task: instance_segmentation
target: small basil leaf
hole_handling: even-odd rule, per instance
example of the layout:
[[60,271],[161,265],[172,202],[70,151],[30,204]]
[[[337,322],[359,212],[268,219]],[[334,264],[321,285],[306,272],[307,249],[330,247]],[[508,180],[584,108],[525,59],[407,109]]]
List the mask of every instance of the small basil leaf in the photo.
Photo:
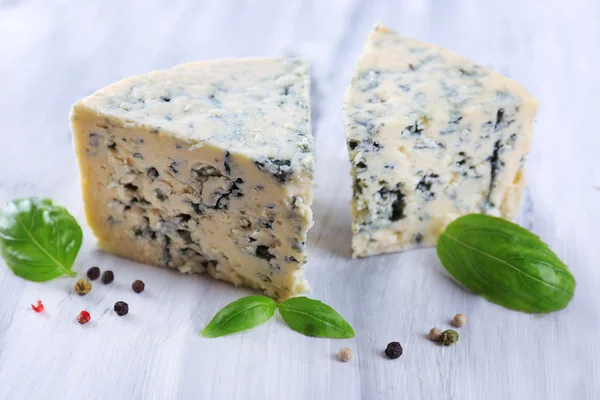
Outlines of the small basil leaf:
[[262,324],[271,318],[274,314],[277,305],[273,299],[263,296],[249,296],[237,300],[227,305],[217,313],[201,333],[203,337],[214,338],[246,330]]
[[8,266],[12,269],[15,274],[30,281],[47,281],[63,275],[75,276],[75,272],[71,269],[82,243],[82,232],[81,228],[75,219],[66,209],[55,204],[49,199],[30,198],[11,201],[5,207],[0,210],[0,253]]
[[574,295],[576,283],[567,266],[536,235],[513,223],[499,218],[481,214],[471,214],[459,218],[449,224],[439,239],[437,246],[437,253],[443,265],[454,278],[474,293],[482,296],[490,301],[514,310],[533,313],[545,313],[560,310],[566,307]]
[[320,301],[311,299],[304,297],[295,297],[287,300],[279,304],[279,310],[283,319],[289,327],[298,332],[308,336],[313,336],[335,338],[351,338],[355,336],[354,330],[334,309]]

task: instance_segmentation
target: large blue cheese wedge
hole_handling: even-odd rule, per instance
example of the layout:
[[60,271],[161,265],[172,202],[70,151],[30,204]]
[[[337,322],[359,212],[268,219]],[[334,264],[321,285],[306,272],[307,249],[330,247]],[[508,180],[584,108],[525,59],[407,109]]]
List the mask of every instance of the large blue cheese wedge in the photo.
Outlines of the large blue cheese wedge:
[[294,59],[245,59],[189,63],[169,69],[131,77],[109,86],[78,102],[73,106],[71,120],[87,218],[102,250],[152,265],[176,268],[183,272],[198,273],[206,272],[216,278],[260,290],[275,298],[284,298],[305,291],[306,284],[302,277],[307,233],[312,224],[311,212],[314,156],[315,147],[310,125],[309,75],[307,63]]
[[345,130],[352,168],[353,188],[352,210],[353,222],[353,256],[363,256],[400,251],[419,246],[433,246],[446,225],[459,216],[470,213],[486,213],[512,220],[517,211],[525,181],[523,170],[525,157],[530,148],[534,119],[538,106],[537,100],[517,83],[442,47],[401,36],[378,24],[370,35],[344,99]]

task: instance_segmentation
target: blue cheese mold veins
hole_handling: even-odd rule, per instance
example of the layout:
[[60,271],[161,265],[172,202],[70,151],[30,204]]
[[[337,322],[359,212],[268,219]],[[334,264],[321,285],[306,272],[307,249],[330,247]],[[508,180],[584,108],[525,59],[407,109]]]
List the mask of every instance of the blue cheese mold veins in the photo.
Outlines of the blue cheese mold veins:
[[378,23],[370,35],[344,99],[344,119],[353,180],[352,216],[353,240],[353,256],[366,256],[434,245],[446,225],[459,216],[471,213],[485,213],[510,219],[515,216],[525,183],[523,164],[531,142],[534,118],[538,107],[538,101],[517,83],[452,52],[438,46],[398,35]]
[[80,168],[86,214],[101,249],[148,264],[176,268],[185,273],[208,273],[214,277],[239,285],[263,290],[269,296],[283,299],[308,290],[301,271],[306,260],[305,242],[313,220],[311,209],[315,145],[310,126],[310,82],[307,62],[297,59],[243,59],[199,62],[180,65],[170,69],[128,78],[101,90],[75,104],[71,116],[76,151]]

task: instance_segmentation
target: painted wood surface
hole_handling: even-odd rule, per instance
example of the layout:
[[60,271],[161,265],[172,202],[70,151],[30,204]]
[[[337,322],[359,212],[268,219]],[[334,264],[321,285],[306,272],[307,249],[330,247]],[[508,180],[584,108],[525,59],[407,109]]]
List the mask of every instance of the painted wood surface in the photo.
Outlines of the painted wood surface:
[[[357,333],[355,340],[310,339],[289,330],[279,318],[246,333],[208,341],[197,333],[224,304],[250,292],[202,276],[188,277],[170,271],[145,266],[96,251],[90,230],[84,226],[85,242],[75,265],[82,275],[92,264],[115,271],[116,279],[110,287],[99,284],[85,297],[72,294],[73,279],[60,279],[43,284],[24,282],[0,264],[0,399],[575,399],[600,399],[600,242],[600,136],[597,125],[600,87],[600,3],[593,0],[550,1],[410,0],[385,2],[376,0],[160,1],[0,0],[0,202],[31,195],[51,197],[65,206],[84,224],[77,173],[67,119],[70,105],[79,98],[124,77],[194,60],[228,57],[294,55],[305,57],[313,64],[313,124],[318,146],[317,188],[314,209],[316,223],[310,235],[307,274],[315,297],[333,306],[353,324]],[[541,236],[570,266],[578,282],[576,297],[565,311],[542,317],[507,311],[465,291],[445,276],[433,248],[351,261],[349,213],[350,179],[341,118],[341,98],[369,29],[378,18],[404,34],[442,44],[519,81],[541,100],[533,149],[528,162],[529,182],[518,222]],[[457,311],[470,318],[456,347],[439,348],[425,338],[432,326],[446,327]],[[401,341],[406,352],[393,362],[382,355],[389,341]],[[110,310],[117,299],[130,303],[130,314],[120,319]],[[355,354],[348,364],[339,363],[334,356],[342,346],[350,346]],[[84,307],[92,313],[92,322],[82,327],[74,319]],[[146,291],[137,296],[128,287],[135,278],[146,281]],[[41,314],[33,313],[29,305],[40,297],[48,310]]]

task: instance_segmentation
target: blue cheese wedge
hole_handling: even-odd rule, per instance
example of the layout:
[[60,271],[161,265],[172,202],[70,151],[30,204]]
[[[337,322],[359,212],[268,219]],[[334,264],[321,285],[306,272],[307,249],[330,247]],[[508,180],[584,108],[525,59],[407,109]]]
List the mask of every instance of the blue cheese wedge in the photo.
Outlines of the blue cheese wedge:
[[128,78],[109,86],[78,102],[72,108],[71,121],[80,172],[86,216],[102,250],[144,263],[177,269],[186,273],[208,273],[214,277],[239,285],[263,290],[269,296],[283,299],[308,290],[302,275],[308,229],[313,225],[311,209],[315,147],[310,124],[309,76],[307,63],[297,59],[243,59],[199,62]]
[[530,148],[534,119],[538,106],[537,100],[517,83],[442,47],[401,36],[378,24],[370,34],[344,99],[344,120],[353,181],[352,215],[353,219],[353,255],[359,257],[405,250],[420,246],[433,246],[446,225],[459,216],[470,213],[485,213],[510,219],[516,215],[525,181],[523,169],[525,157]]

